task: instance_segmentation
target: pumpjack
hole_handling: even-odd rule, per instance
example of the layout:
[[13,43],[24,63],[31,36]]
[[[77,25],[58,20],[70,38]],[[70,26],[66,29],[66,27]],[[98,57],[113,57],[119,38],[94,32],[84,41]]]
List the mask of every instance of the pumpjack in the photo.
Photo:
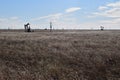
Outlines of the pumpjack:
[[25,32],[31,32],[30,23],[26,23],[28,24],[24,24]]
[[102,32],[104,29],[104,27],[102,26],[100,26]]

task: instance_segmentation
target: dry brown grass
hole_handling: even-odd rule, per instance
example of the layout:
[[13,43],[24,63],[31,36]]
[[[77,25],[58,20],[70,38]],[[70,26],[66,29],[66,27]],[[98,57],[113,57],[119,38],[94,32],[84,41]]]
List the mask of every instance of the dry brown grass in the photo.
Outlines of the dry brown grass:
[[0,32],[0,80],[120,80],[120,31],[70,31],[64,32],[60,31],[52,32],[46,32],[42,31],[44,32],[23,33],[25,32]]

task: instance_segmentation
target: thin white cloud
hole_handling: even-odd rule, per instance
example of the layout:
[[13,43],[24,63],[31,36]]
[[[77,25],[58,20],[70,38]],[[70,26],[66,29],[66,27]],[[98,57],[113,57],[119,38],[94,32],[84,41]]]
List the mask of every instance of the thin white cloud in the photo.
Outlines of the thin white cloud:
[[37,27],[37,26],[41,26],[42,29],[43,27],[43,26],[47,28],[49,28],[49,22],[52,21],[53,23],[54,28],[59,29],[63,28],[63,27],[67,29],[67,28],[71,29],[69,28],[73,28],[72,24],[76,25],[75,24],[76,20],[73,16],[72,18],[73,15],[71,15],[75,13],[70,14],[72,13],[70,12],[74,12],[79,10],[82,8],[76,7],[72,8],[70,8],[65,10],[65,12],[61,13],[52,14],[45,16],[40,17],[32,19],[30,20],[34,23],[32,24]]
[[80,7],[71,7],[73,8],[66,9],[66,13],[76,12],[77,11],[81,9]]
[[3,22],[7,20],[6,18],[0,18],[0,22]]
[[15,20],[19,19],[19,17],[10,17],[10,19]]
[[116,1],[118,2],[111,3],[106,5],[106,6],[111,7],[119,7],[120,9],[120,1]]
[[52,14],[45,16],[40,17],[32,19],[32,21],[38,21],[43,19],[54,18],[58,18],[63,15],[61,14],[63,13],[55,13],[57,14]]
[[110,29],[120,29],[119,27],[120,25],[120,1],[118,1],[116,2],[110,3],[103,6],[98,7],[98,11],[93,13],[93,14],[88,17],[88,18],[92,18],[97,19],[96,21],[92,22],[89,23],[93,23],[95,25],[100,24],[97,26],[103,25],[105,28]]
[[105,10],[109,8],[105,6],[101,6],[97,9],[101,10]]
[[19,29],[24,28],[23,24],[24,24],[22,20],[17,17],[11,17],[9,18],[0,18],[0,28],[3,29],[9,29],[7,28],[14,29]]
[[30,20],[32,24],[31,26],[34,26],[34,28],[41,29],[45,28],[49,28],[49,22],[52,21],[53,23],[57,23],[57,22],[63,15],[63,13],[57,13],[55,14],[51,14],[49,15],[36,18],[34,18]]
[[[37,21],[45,19],[48,19],[54,21],[57,19],[61,18],[60,17],[65,15],[65,13],[55,13],[57,14],[52,14],[45,16],[40,17],[32,19],[31,21]],[[73,8],[66,9],[65,12],[68,13],[75,12],[81,9],[80,7],[71,7]]]
[[[96,16],[101,16],[105,17],[116,18],[120,17],[120,1],[117,2],[111,3],[110,3],[104,6],[100,6],[98,9],[99,11],[98,12],[94,12],[93,15]],[[104,10],[104,11],[103,12],[103,10]]]

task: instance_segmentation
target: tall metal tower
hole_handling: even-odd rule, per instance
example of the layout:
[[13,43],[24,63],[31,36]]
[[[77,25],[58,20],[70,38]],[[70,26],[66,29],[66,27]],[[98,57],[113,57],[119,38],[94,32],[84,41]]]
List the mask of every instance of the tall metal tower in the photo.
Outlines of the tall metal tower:
[[50,22],[50,33],[52,30],[52,22]]

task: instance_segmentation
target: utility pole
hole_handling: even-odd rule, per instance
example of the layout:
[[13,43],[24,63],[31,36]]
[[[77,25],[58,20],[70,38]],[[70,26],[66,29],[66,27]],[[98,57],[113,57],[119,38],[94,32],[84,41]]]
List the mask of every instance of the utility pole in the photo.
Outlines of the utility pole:
[[52,30],[52,22],[50,22],[50,33]]

